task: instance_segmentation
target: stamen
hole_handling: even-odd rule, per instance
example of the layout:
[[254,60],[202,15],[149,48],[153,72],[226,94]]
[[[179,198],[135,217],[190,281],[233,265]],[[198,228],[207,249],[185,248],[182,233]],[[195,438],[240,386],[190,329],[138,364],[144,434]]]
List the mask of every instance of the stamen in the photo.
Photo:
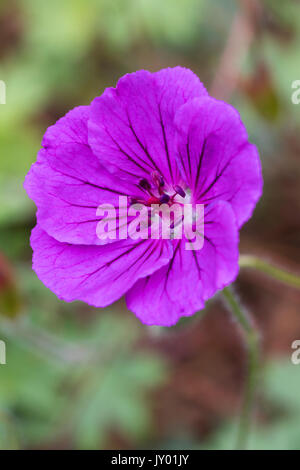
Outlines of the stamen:
[[155,171],[151,173],[152,179],[156,186],[159,188],[163,187],[165,183],[163,177],[157,172]]
[[145,203],[145,205],[150,206],[153,204],[158,204],[160,203],[160,199],[158,197],[154,196],[151,195]]
[[149,182],[146,178],[144,178],[139,181],[139,186],[147,191],[151,190],[151,186]]
[[159,199],[159,201],[161,204],[168,203],[170,200],[170,196],[166,194],[163,194]]
[[177,185],[173,186],[174,191],[182,197],[184,198],[186,195],[185,191],[183,190],[181,186]]
[[[181,187],[177,185],[173,186],[175,193],[171,196],[164,192],[163,188],[165,184],[163,177],[157,172],[153,171],[151,175],[152,180],[156,187],[156,191],[153,187],[147,178],[143,178],[138,182],[139,186],[148,192],[149,196],[146,200],[142,201],[136,198],[131,198],[130,205],[137,203],[142,203],[148,207],[154,204],[168,204],[173,201],[177,194],[185,198],[185,192]],[[158,195],[154,194],[158,192]]]

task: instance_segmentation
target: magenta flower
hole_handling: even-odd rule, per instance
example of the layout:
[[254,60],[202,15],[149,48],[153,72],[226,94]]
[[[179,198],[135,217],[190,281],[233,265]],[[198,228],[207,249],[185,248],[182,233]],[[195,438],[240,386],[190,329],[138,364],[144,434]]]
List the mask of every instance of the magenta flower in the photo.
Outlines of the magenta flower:
[[[227,104],[209,97],[201,82],[190,70],[178,67],[153,73],[143,70],[120,78],[116,88],[108,88],[88,106],[75,108],[46,131],[37,160],[26,177],[25,188],[37,206],[37,225],[32,231],[33,268],[42,282],[60,298],[66,301],[81,300],[97,307],[105,307],[126,294],[127,305],[143,323],[168,326],[176,323],[181,316],[188,316],[204,307],[204,302],[236,278],[238,271],[238,253],[239,229],[249,219],[262,191],[261,167],[257,150],[248,140],[246,130],[236,110]],[[98,204],[111,204],[117,207],[119,196],[128,196],[133,200],[144,201],[146,206],[152,198],[168,203],[173,192],[183,205],[186,201],[205,205],[205,228],[203,248],[198,251],[184,249],[185,240],[145,239],[135,240],[129,239],[100,241],[95,230],[100,219],[96,215]]]

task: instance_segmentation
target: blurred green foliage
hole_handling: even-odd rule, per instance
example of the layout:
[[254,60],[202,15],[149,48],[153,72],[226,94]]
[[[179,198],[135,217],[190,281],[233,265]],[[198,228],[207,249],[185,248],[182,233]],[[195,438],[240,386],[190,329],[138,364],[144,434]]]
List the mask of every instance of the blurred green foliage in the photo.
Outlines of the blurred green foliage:
[[[0,420],[7,439],[0,438],[0,448],[6,448],[11,435],[12,441],[8,448],[45,446],[50,443],[61,440],[67,442],[69,448],[98,448],[105,445],[110,432],[118,432],[124,435],[128,441],[139,442],[151,428],[151,415],[147,396],[148,392],[166,379],[167,373],[161,359],[152,353],[136,350],[136,344],[141,334],[141,327],[130,317],[126,318],[115,309],[106,312],[81,325],[76,324],[76,307],[67,306],[58,300],[43,287],[33,275],[26,282],[29,319],[23,317],[13,323],[2,318],[0,327],[1,337],[7,341],[7,366],[1,366],[0,413],[6,419]],[[40,324],[48,320],[48,331],[42,330]],[[65,316],[59,319],[56,315]]]

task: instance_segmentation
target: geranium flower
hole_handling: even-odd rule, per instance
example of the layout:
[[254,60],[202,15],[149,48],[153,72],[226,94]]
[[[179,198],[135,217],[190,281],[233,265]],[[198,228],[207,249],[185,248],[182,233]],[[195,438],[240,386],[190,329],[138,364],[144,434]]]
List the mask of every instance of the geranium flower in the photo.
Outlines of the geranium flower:
[[[37,224],[32,233],[33,268],[42,282],[60,298],[66,301],[80,300],[96,307],[105,307],[126,294],[127,305],[143,323],[168,326],[204,307],[204,303],[220,289],[234,281],[238,272],[238,253],[239,229],[249,219],[262,191],[261,165],[256,147],[249,143],[246,130],[236,110],[228,104],[211,98],[199,80],[190,70],[177,67],[153,73],[144,70],[122,77],[115,88],[109,88],[89,106],[77,107],[47,130],[37,160],[26,177],[25,188],[37,206]],[[107,203],[117,207],[119,196],[128,196],[131,201],[144,201],[146,206],[152,198],[167,203],[173,197],[181,204],[188,202],[204,204],[204,244],[201,250],[185,250],[185,240],[145,239],[135,240],[129,239],[100,241],[96,232],[99,219],[96,215],[98,205]]]

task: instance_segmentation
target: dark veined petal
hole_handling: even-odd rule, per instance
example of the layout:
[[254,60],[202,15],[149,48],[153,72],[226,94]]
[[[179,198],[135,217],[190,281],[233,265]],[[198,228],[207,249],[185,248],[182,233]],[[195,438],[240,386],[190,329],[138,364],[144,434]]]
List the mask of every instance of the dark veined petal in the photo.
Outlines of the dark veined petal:
[[132,182],[127,182],[109,174],[93,154],[87,142],[87,125],[88,111],[87,107],[79,107],[70,112],[47,131],[43,140],[45,147],[39,153],[37,162],[33,165],[26,177],[24,186],[29,196],[37,204],[37,221],[44,230],[59,241],[78,244],[104,244],[97,236],[96,228],[100,218],[97,214],[97,206],[109,204],[115,207],[119,206],[119,196],[127,196],[142,197],[144,193],[140,187]]
[[97,307],[107,306],[119,298],[140,278],[151,274],[168,262],[172,254],[172,246],[169,241],[149,240],[126,240],[103,246],[72,245],[58,242],[37,225],[32,231],[31,244],[33,251],[33,268],[40,280],[60,298],[68,302],[76,300],[80,300]]
[[238,274],[238,231],[234,214],[230,204],[223,202],[217,202],[206,207],[204,218],[204,244],[201,250],[187,251],[185,245],[186,239],[174,241],[174,251],[170,262],[152,275],[138,281],[127,294],[127,305],[143,323],[151,325],[171,326],[177,322],[180,317],[193,315],[197,310],[204,308],[204,302],[214,295],[216,291],[231,283]]
[[88,138],[87,121],[89,117],[89,106],[78,106],[70,111],[53,125],[48,128],[42,140],[42,146],[50,151],[55,149],[62,144],[75,143],[86,145],[88,144]]
[[177,182],[179,174],[175,159],[175,135],[174,116],[179,107],[192,98],[207,95],[206,91],[197,77],[190,70],[179,67],[171,69],[165,69],[155,73],[142,70],[122,77],[115,88],[108,88],[102,95],[94,100],[91,106],[91,113],[89,123],[89,143],[102,164],[116,175],[126,179],[132,179],[136,180],[148,176],[152,171],[157,171],[169,182]]
[[208,97],[191,100],[179,110],[175,118],[178,132],[178,148],[177,159],[182,175],[191,189],[195,202],[208,203],[218,200],[228,201],[232,206],[236,216],[239,227],[249,219],[256,204],[262,193],[262,181],[261,167],[258,152],[255,146],[249,143],[247,133],[238,113],[232,106]]

